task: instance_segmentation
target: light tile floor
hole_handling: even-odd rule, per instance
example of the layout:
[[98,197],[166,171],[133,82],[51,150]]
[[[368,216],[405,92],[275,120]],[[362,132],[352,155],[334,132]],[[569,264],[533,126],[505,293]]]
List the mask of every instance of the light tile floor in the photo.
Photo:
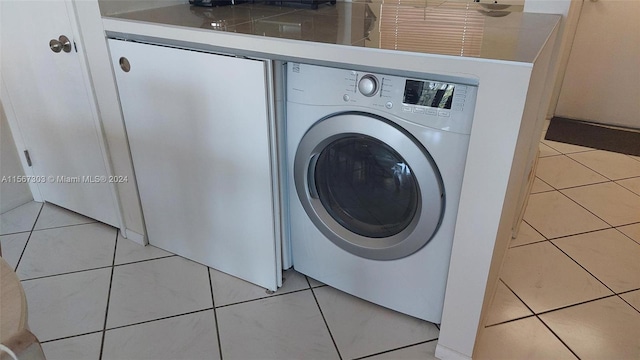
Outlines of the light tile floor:
[[[433,359],[438,335],[437,326],[376,306],[326,286],[291,270],[285,273],[285,285],[274,294],[230,276],[150,246],[142,247],[119,236],[115,229],[49,204],[29,203],[0,216],[0,240],[4,257],[22,280],[27,295],[31,329],[42,341],[48,359]],[[542,140],[540,166],[519,236],[511,242],[496,293],[476,346],[475,359],[640,359],[640,158]]]
[[115,229],[49,204],[29,203],[1,215],[0,239],[3,255],[22,281],[28,301],[30,327],[43,343],[45,354],[49,360],[101,359],[126,360],[151,359],[384,359],[433,359],[439,331],[437,326],[375,305],[338,291],[292,270],[286,271],[284,286],[271,295],[263,289],[225,274],[151,246],[143,247],[121,237]]
[[511,242],[500,276],[499,284],[476,345],[475,359],[640,359],[640,158],[545,140],[540,142],[540,159],[532,192],[518,237]]

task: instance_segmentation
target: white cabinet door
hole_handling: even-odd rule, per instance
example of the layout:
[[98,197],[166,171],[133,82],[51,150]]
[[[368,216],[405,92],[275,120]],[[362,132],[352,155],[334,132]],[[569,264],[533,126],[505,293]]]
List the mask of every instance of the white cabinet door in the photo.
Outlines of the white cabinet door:
[[640,129],[640,85],[640,13],[640,1],[599,0],[583,2],[581,11],[555,114],[558,116],[632,128]]
[[[34,176],[43,176],[46,181],[36,184],[40,194],[34,194],[35,199],[51,202],[108,224],[119,227],[120,223],[113,184],[101,181],[108,176],[107,160],[101,131],[91,91],[87,88],[86,72],[81,63],[81,43],[74,36],[75,32],[71,22],[74,18],[68,11],[68,1],[0,1],[0,28],[2,49],[0,59],[2,80],[6,86],[2,101],[6,107],[11,106],[16,119],[10,119],[15,136],[19,136],[26,149],[19,149],[20,155],[27,149],[31,157]],[[62,34],[70,39],[70,51],[53,52],[50,48],[50,40],[59,38]]]
[[[276,289],[280,280],[280,240],[276,235],[276,221],[270,151],[269,107],[267,101],[266,62],[110,39],[109,44],[140,194],[149,243],[272,290]],[[119,64],[129,63],[130,71],[126,73]]]

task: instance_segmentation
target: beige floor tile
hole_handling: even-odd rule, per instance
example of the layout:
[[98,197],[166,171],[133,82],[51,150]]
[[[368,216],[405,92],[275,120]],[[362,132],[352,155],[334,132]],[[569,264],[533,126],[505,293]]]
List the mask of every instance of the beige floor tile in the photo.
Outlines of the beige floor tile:
[[557,334],[559,338],[583,360],[620,359],[638,359],[640,354],[640,313],[616,296],[615,296],[540,315],[541,319]]
[[91,223],[93,223],[97,221],[66,209],[50,203],[45,203],[35,225],[34,230],[40,230],[59,227]]
[[626,155],[622,154],[599,150],[596,151],[572,154],[568,155],[570,157],[597,172],[613,180],[621,179],[640,176],[640,163]]
[[635,241],[640,244],[640,223],[635,224],[619,227],[617,229]]
[[570,144],[547,140],[540,141],[544,144],[561,153],[566,154],[582,152],[590,151],[594,151],[594,149],[586,147]]
[[257,299],[310,288],[305,276],[292,269],[283,272],[283,286],[279,288],[276,292],[268,292],[263,288],[219,271],[209,268],[215,306],[218,307]]
[[47,360],[61,360],[84,359],[100,359],[100,351],[102,339],[102,332],[98,332],[91,334],[68,338],[61,340],[44,343],[42,346],[44,352]]
[[546,240],[544,236],[543,236],[534,229],[527,223],[524,221],[521,222],[518,234],[516,238],[511,240],[510,247],[518,246],[532,243]]
[[339,359],[340,357],[336,349],[311,290],[301,291],[223,307],[216,310],[223,359]]
[[87,224],[54,228],[37,231],[32,233],[16,272],[21,280],[26,279],[110,266],[112,265],[116,243],[117,229],[101,223],[96,222]]
[[516,359],[520,360],[529,359],[533,360],[546,359],[577,359],[544,325],[540,320],[535,317],[531,317],[482,329],[479,339],[474,352],[473,359],[502,360],[500,359],[511,360]]
[[613,294],[595,278],[583,269],[548,241],[509,249],[501,273],[501,278],[529,308],[538,313],[606,296]]
[[585,185],[608,181],[608,179],[565,155],[549,157],[539,159],[536,176],[548,184],[557,189],[562,189],[570,187]]
[[107,329],[164,318],[205,309],[213,307],[208,271],[208,267],[180,257],[174,256],[117,266],[114,268],[107,320]]
[[120,265],[128,263],[159,258],[161,257],[174,256],[173,254],[158,248],[152,245],[143,246],[128,239],[118,236],[115,257],[115,265]]
[[111,269],[105,268],[24,281],[22,283],[27,300],[28,312],[28,323],[31,331],[37,336],[40,341],[46,341],[99,331],[103,329],[111,273]]
[[531,192],[532,194],[549,191],[553,191],[555,189],[554,188],[537,177],[536,177],[532,186]]
[[600,231],[553,240],[556,245],[593,275],[617,293],[640,288],[640,245],[615,229],[608,229]]
[[636,290],[636,291],[629,292],[624,294],[619,295],[626,301],[639,311],[640,311],[640,290]]
[[540,158],[545,157],[557,155],[560,155],[561,153],[550,147],[541,142],[540,144],[539,142],[539,156]]
[[31,231],[41,210],[43,204],[32,201],[4,213],[0,214],[0,235],[29,231]]
[[2,250],[2,256],[4,259],[9,264],[11,268],[15,270],[19,260],[22,255],[30,236],[30,232],[23,232],[21,233],[17,233],[5,235],[0,236],[0,247]]
[[104,347],[101,360],[114,360],[133,359],[137,360],[184,359],[207,359],[211,360],[220,359],[220,354],[218,346],[214,310],[209,310],[190,314],[110,330],[105,332]]
[[640,196],[612,182],[597,184],[575,188],[562,190],[561,192],[613,226],[619,226],[633,223],[640,222]]
[[353,359],[375,354],[391,349],[395,349],[420,342],[434,340],[438,338],[439,331],[434,324],[381,307],[327,286],[319,288],[313,290],[327,325],[333,336],[337,347],[343,359]]
[[639,195],[640,195],[640,177],[635,177],[637,178],[633,178],[621,180],[616,181],[618,184]]
[[555,191],[531,195],[525,212],[524,219],[535,229],[548,239],[570,235],[607,228],[610,226],[559,192]]
[[529,316],[534,314],[515,296],[511,290],[500,281],[498,281],[498,285],[485,322],[485,326],[492,325],[512,320]]

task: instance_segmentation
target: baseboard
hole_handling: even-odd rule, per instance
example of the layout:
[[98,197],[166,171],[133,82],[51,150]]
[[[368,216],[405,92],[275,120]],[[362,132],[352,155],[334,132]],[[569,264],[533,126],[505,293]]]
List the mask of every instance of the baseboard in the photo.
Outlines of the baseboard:
[[436,347],[435,355],[437,359],[446,360],[472,360],[472,358],[459,352],[438,343]]
[[121,231],[121,235],[125,238],[129,240],[133,241],[141,245],[142,246],[146,246],[148,243],[145,236],[129,229],[125,229],[125,232]]
[[628,129],[593,123],[557,117],[552,118],[548,129],[546,132],[545,139],[570,144],[636,156],[640,156],[640,132],[636,129]]

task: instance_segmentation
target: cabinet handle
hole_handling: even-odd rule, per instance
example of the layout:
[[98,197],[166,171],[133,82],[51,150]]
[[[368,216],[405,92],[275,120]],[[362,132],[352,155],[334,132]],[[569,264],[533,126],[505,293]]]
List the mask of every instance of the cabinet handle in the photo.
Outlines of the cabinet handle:
[[120,57],[119,62],[119,64],[121,68],[124,72],[129,72],[131,68],[130,64],[127,58],[123,57]]

